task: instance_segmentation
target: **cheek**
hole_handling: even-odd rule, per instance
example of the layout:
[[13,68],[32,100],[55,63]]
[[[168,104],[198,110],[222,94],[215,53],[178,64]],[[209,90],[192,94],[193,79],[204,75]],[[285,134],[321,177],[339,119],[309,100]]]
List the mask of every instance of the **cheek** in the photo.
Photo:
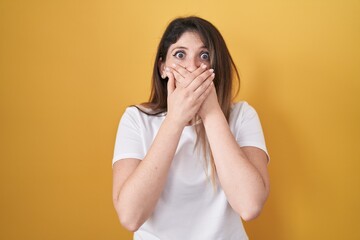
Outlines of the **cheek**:
[[174,64],[178,64],[181,62],[177,59],[171,58],[168,58],[165,63],[165,66],[167,66],[171,67],[172,65],[172,64],[176,63]]

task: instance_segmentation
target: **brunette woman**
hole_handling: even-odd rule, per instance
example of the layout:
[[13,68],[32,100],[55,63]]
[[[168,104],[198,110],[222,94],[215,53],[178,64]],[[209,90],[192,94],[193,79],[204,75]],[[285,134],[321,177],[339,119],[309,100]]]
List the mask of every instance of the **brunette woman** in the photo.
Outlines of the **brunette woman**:
[[237,70],[221,34],[211,23],[198,17],[187,17],[174,19],[166,29],[159,44],[153,70],[151,95],[149,102],[127,108],[122,117],[117,132],[113,162],[113,197],[114,205],[123,226],[134,233],[134,239],[155,240],[175,240],[248,239],[243,227],[241,219],[248,221],[259,215],[269,193],[268,156],[262,129],[257,113],[246,101],[232,102],[233,84],[235,79],[240,81]]

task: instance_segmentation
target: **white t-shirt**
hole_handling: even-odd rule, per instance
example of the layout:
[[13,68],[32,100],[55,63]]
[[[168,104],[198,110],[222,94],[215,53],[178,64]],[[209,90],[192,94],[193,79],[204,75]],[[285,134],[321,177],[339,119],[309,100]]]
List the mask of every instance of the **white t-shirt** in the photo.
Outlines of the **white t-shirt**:
[[[218,180],[216,192],[205,173],[203,153],[194,149],[196,138],[195,126],[186,126],[183,131],[168,175],[168,180],[152,215],[134,234],[134,240],[243,240],[248,239],[239,215],[232,209],[228,202]],[[150,147],[166,115],[150,116],[133,107],[128,107],[121,118],[117,133],[113,160],[113,164],[118,160],[129,158],[143,159]],[[262,129],[257,113],[246,101],[233,104],[229,121],[230,128],[236,140],[240,146],[252,146],[257,147],[267,152]]]

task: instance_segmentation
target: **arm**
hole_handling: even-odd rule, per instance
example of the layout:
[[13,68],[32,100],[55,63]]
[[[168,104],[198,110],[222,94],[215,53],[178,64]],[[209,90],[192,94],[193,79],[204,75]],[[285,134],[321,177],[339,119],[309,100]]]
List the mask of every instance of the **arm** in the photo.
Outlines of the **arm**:
[[113,174],[114,183],[113,188],[113,198],[114,206],[119,216],[122,225],[131,231],[135,231],[150,217],[163,190],[167,179],[168,172],[182,132],[185,126],[195,115],[198,111],[201,105],[211,91],[211,85],[213,78],[212,72],[208,71],[204,68],[200,68],[195,72],[186,76],[193,79],[190,85],[175,87],[175,80],[173,75],[169,72],[167,72],[169,78],[168,87],[168,113],[144,159],[141,161],[134,159],[124,159],[115,163]]
[[213,91],[205,101],[199,113],[203,121],[210,146],[213,154],[219,180],[230,204],[235,211],[246,221],[255,218],[260,212],[267,198],[269,191],[269,178],[267,170],[267,157],[264,151],[255,147],[240,147],[234,137],[217,101],[215,87]]
[[[260,212],[267,198],[269,191],[269,179],[267,169],[267,157],[264,151],[255,147],[245,147],[241,148],[234,138],[226,119],[219,105],[216,93],[215,87],[211,86],[211,91],[209,95],[204,101],[200,108],[198,113],[203,122],[213,156],[217,171],[218,178],[230,204],[235,211],[245,220],[250,220],[256,217]],[[175,79],[187,82],[181,76],[189,72],[184,68],[178,65],[174,67]]]
[[169,169],[182,131],[182,127],[175,127],[166,117],[150,149],[145,158],[141,161],[134,159],[127,159],[116,162],[113,169],[114,175],[113,195],[115,208],[120,218],[122,225],[131,231],[136,231],[148,218],[154,209],[164,187]]

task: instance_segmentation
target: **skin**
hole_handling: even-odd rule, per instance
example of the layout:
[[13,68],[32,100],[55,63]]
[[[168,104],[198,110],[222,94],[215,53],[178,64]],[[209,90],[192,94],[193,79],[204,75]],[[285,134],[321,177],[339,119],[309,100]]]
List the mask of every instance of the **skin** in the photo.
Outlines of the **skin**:
[[176,43],[170,46],[165,62],[159,62],[159,70],[169,78],[168,85],[168,112],[151,147],[143,160],[135,159],[124,159],[115,163],[113,167],[113,199],[114,205],[123,226],[131,231],[136,231],[151,215],[164,188],[170,167],[183,129],[198,114],[204,123],[205,129],[214,158],[220,183],[232,208],[245,220],[251,220],[259,214],[265,202],[269,192],[269,179],[267,169],[267,157],[265,152],[255,147],[240,147],[231,132],[225,117],[220,108],[213,83],[214,73],[212,69],[207,69],[210,65],[207,50],[198,34],[193,32],[185,32]]

